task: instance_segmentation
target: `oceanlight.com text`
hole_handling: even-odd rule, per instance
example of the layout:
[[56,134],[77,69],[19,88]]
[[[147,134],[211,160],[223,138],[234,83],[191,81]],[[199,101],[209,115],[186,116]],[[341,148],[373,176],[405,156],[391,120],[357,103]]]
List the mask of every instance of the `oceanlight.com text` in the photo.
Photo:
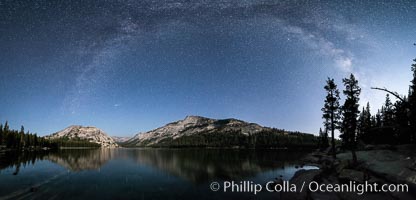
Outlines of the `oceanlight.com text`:
[[321,184],[315,181],[309,182],[307,185],[305,181],[300,185],[292,184],[288,181],[283,181],[278,184],[272,181],[268,182],[265,184],[254,183],[253,181],[225,181],[221,183],[217,182],[213,182],[209,185],[211,190],[217,192],[234,192],[251,193],[255,195],[261,192],[303,192],[304,190],[308,190],[311,192],[351,192],[356,194],[361,195],[365,193],[378,192],[408,192],[408,184],[387,184],[369,183],[367,180],[363,183],[359,183],[352,181],[342,184]]

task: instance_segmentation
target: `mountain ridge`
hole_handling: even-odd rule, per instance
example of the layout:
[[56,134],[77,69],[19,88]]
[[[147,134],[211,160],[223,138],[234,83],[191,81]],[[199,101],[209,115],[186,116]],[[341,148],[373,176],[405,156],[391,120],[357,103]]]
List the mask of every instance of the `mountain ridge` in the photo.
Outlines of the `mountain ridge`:
[[253,147],[281,147],[283,142],[278,143],[278,138],[283,139],[287,137],[293,138],[296,137],[305,137],[314,138],[314,135],[295,132],[290,132],[278,129],[260,126],[259,124],[246,122],[241,120],[232,118],[222,119],[214,119],[200,116],[190,115],[184,118],[184,119],[169,123],[161,127],[142,133],[137,134],[124,143],[125,146],[134,147],[185,147],[189,146],[198,147],[234,147],[238,146]]

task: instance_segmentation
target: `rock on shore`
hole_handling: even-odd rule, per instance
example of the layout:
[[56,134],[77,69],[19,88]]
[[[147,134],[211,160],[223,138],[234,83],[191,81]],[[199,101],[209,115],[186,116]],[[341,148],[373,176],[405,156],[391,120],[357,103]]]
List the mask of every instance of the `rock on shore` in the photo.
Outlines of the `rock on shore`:
[[305,157],[304,162],[314,164],[320,166],[320,170],[308,171],[301,170],[291,179],[291,183],[297,184],[304,182],[316,181],[321,184],[338,184],[347,183],[351,181],[358,183],[363,183],[367,180],[369,183],[388,184],[406,184],[410,187],[408,192],[393,192],[365,193],[361,195],[353,192],[325,192],[327,193],[319,192],[313,193],[308,191],[290,196],[288,199],[341,199],[345,200],[366,199],[375,199],[379,200],[390,199],[398,199],[411,200],[416,199],[416,145],[403,145],[395,146],[382,145],[378,146],[373,146],[357,152],[358,164],[352,165],[350,152],[346,152],[338,153],[336,159],[324,152],[314,152]]

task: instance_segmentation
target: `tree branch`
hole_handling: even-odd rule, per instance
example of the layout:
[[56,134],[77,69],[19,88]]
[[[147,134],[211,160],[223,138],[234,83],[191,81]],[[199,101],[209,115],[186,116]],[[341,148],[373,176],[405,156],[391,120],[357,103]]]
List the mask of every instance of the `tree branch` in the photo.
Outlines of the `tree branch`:
[[393,92],[388,90],[385,88],[371,87],[371,89],[379,90],[384,91],[391,94],[403,102],[405,102],[405,100],[401,97],[400,96],[397,92]]

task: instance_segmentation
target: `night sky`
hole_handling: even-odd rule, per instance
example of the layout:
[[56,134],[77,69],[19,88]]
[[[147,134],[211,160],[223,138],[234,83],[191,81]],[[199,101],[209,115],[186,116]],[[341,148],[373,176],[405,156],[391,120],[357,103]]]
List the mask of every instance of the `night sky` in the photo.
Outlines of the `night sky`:
[[349,1],[339,0],[317,1],[253,1],[249,0],[233,1],[198,0],[194,1],[133,0],[107,1],[0,1],[0,122],[8,120],[12,128],[19,129],[21,124],[31,131],[43,135],[53,133],[73,124],[97,126],[111,135],[130,136],[138,132],[150,130],[189,115],[198,115],[215,118],[236,118],[272,127],[316,133],[322,125],[321,110],[325,93],[323,87],[328,76],[335,78],[342,90],[341,79],[353,72],[358,78],[362,88],[361,103],[369,101],[373,109],[380,107],[385,97],[384,92],[369,90],[371,86],[385,87],[406,95],[411,78],[410,66],[416,55],[416,1]]

